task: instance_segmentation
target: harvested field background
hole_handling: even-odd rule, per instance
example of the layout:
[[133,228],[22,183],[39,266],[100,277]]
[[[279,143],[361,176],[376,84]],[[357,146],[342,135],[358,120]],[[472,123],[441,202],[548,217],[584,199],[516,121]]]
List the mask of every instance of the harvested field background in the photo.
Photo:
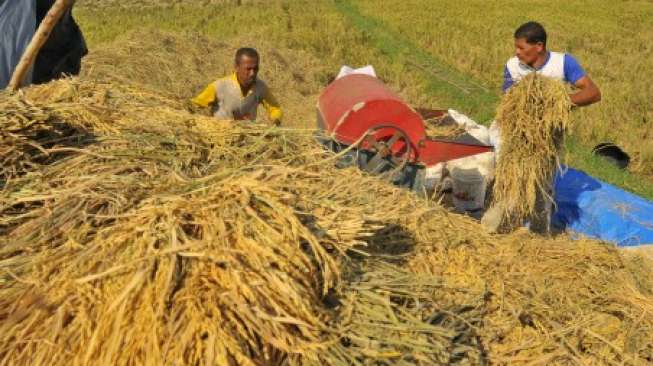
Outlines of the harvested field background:
[[[151,28],[143,28],[125,34],[88,56],[84,62],[83,76],[137,86],[150,93],[158,93],[189,107],[189,100],[210,83],[233,72],[233,57],[239,45],[248,43],[249,39],[230,38],[229,42],[211,39],[192,31],[183,32],[179,34],[167,33]],[[263,67],[259,76],[274,88],[273,91],[284,108],[284,113],[288,116],[286,125],[302,128],[312,128],[315,126],[306,122],[315,119],[314,104],[322,87],[319,76],[327,72],[326,66],[308,52],[271,45],[263,41],[257,41],[257,48],[262,55]],[[260,114],[264,121],[267,116],[262,110]]]

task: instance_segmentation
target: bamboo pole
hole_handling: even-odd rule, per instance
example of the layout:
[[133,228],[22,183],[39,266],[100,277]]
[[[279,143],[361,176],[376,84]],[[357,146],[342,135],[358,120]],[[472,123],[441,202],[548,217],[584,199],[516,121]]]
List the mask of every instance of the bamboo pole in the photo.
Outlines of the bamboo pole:
[[8,89],[15,91],[19,88],[22,80],[29,69],[32,66],[39,51],[49,37],[51,32],[65,11],[73,4],[74,0],[57,0],[51,7],[39,26],[22,56],[13,74],[8,86]]

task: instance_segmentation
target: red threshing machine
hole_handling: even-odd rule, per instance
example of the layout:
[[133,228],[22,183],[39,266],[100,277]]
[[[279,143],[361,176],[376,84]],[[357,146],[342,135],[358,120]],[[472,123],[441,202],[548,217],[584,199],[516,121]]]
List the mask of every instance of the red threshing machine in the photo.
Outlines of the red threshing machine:
[[441,162],[491,151],[493,147],[482,144],[468,135],[452,140],[429,138],[426,133],[423,117],[436,117],[446,114],[446,111],[434,110],[421,114],[404,102],[378,79],[369,75],[353,74],[336,80],[326,87],[318,101],[318,125],[327,137],[325,141],[335,152],[349,149],[356,154],[349,154],[350,158],[356,161],[361,169],[377,173],[392,172],[392,181],[399,185],[419,190],[420,172]]

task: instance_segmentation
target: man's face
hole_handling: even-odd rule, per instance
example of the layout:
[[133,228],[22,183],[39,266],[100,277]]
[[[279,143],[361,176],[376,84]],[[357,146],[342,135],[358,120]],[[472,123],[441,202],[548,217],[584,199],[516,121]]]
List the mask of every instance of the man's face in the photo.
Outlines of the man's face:
[[544,46],[542,42],[539,42],[535,44],[531,44],[527,42],[526,38],[515,38],[515,54],[521,62],[527,65],[533,65],[537,60],[540,53],[544,51]]
[[258,58],[254,57],[250,57],[246,55],[243,55],[235,66],[237,77],[239,82],[241,86],[247,88],[251,86],[256,80],[257,75],[259,70],[259,62]]

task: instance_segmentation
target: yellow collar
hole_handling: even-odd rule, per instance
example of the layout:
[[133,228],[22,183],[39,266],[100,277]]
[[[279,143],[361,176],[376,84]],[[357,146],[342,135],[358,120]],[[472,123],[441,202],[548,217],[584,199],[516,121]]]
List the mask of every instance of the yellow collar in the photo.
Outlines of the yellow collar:
[[[231,74],[231,77],[230,77],[237,86],[241,91],[241,95],[242,93],[242,89],[238,80],[236,73],[235,72]],[[246,96],[254,92],[254,87],[256,84],[256,80],[255,80],[252,86],[248,91],[247,95],[242,95],[245,96]]]

